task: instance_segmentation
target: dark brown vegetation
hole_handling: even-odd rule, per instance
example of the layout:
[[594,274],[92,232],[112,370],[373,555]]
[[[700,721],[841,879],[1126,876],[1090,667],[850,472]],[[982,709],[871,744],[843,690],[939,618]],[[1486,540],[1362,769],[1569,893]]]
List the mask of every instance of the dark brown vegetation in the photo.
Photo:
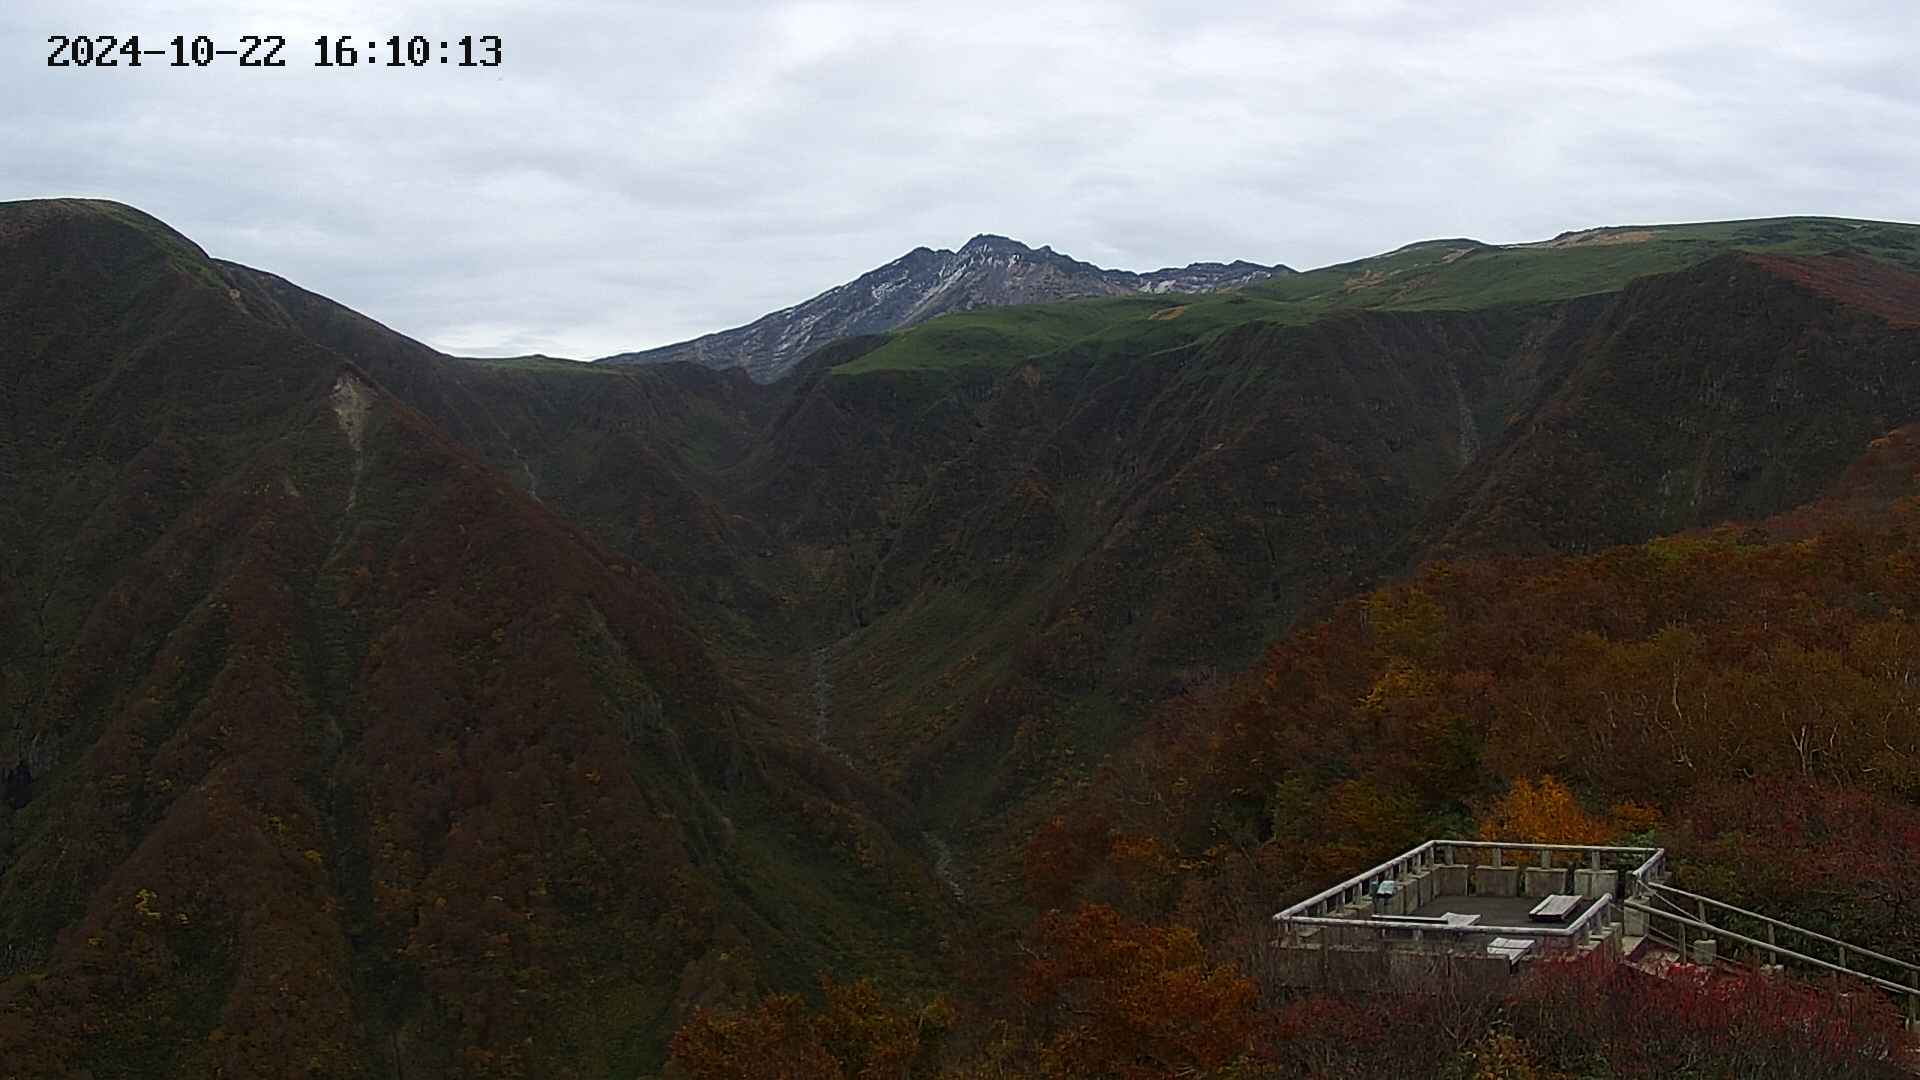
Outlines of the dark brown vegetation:
[[[1542,963],[1500,997],[1380,994],[1300,997],[1257,1010],[1249,981],[1167,947],[1193,932],[1139,927],[1102,908],[1084,908],[1076,916],[1043,921],[1027,979],[1037,989],[1012,1019],[968,1025],[944,1002],[890,1001],[867,985],[826,988],[826,1004],[814,1010],[791,996],[770,997],[751,1010],[700,1013],[675,1037],[671,1070],[692,1080],[793,1080],[800,1077],[1019,1080],[1086,1077],[1131,1080],[1205,1076],[1251,1080],[1367,1080],[1395,1075],[1467,1080],[1599,1077],[1726,1077],[1887,1080],[1911,1075],[1912,1043],[1897,1012],[1877,995],[1840,995],[1789,980],[1682,967],[1660,979],[1630,967],[1583,961]],[[1050,988],[1058,950],[1073,950],[1079,980],[1070,990]]]
[[[336,353],[256,318],[193,248],[127,211],[31,204],[10,210],[4,264],[9,426],[5,686],[11,737],[34,769],[30,793],[0,812],[0,925],[15,956],[0,1002],[6,1075],[412,1075],[606,1075],[658,1056],[678,1011],[857,956],[886,967],[895,955],[937,951],[934,884],[872,815],[890,801],[809,746],[779,738],[720,672],[652,575],[543,509]],[[343,393],[365,407],[353,424],[335,415]]]
[[1891,1032],[1882,1013],[1774,987],[1552,971],[1504,1002],[1282,1000],[1259,981],[1268,914],[1298,894],[1431,834],[1481,831],[1570,842],[1634,835],[1674,849],[1685,885],[1915,957],[1911,897],[1920,895],[1920,711],[1915,639],[1917,279],[1862,256],[1721,256],[1602,295],[1461,311],[1355,311],[1296,326],[1247,321],[1185,339],[1105,335],[1017,365],[834,373],[879,341],[844,341],[774,387],[683,365],[613,370],[449,359],[269,275],[214,261],[154,220],[107,203],[0,206],[0,1076],[349,1075],[856,1077],[1526,1075],[1751,1075],[1760,1049],[1790,1075],[1874,1075]]

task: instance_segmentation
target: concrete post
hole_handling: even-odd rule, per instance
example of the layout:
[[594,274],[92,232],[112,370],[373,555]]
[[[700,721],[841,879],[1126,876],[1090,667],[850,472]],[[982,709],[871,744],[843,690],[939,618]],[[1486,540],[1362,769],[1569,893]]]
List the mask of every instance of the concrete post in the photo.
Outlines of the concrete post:
[[1497,865],[1490,866],[1483,865],[1473,868],[1473,882],[1476,893],[1485,896],[1511,897],[1519,895],[1519,867],[1502,867]]
[[1419,909],[1433,899],[1434,871],[1429,868],[1423,868],[1414,872],[1408,883],[1412,896],[1410,911]]
[[1609,872],[1596,869],[1580,868],[1573,871],[1573,891],[1590,899],[1596,899],[1612,891]]
[[1531,897],[1541,897],[1563,893],[1566,886],[1567,870],[1530,867],[1524,871],[1522,894]]
[[1638,937],[1646,937],[1648,930],[1648,917],[1646,912],[1629,907],[1624,909],[1624,931],[1626,935]]

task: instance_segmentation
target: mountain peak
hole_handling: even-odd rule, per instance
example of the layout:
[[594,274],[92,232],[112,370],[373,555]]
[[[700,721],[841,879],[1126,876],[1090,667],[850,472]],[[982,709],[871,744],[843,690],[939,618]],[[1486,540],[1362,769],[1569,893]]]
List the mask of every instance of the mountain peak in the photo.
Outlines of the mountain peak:
[[1000,234],[981,233],[968,240],[957,252],[917,247],[898,259],[799,304],[773,312],[749,324],[680,343],[602,358],[610,363],[657,363],[688,361],[714,369],[743,368],[755,381],[768,382],[784,377],[809,354],[833,341],[910,327],[947,312],[1090,297],[1169,293],[1204,293],[1240,287],[1291,271],[1245,263],[1200,263],[1146,273],[1104,269],[1043,246],[1037,249]]
[[1002,235],[987,233],[974,235],[960,250],[961,254],[979,253],[1002,254],[1025,254],[1033,250],[1023,243]]
[[133,248],[158,249],[191,263],[205,263],[208,257],[199,245],[156,218],[134,207],[110,200],[85,198],[56,198],[0,202],[0,237],[18,234],[28,229],[82,230],[91,236],[93,245],[121,249],[123,253]]

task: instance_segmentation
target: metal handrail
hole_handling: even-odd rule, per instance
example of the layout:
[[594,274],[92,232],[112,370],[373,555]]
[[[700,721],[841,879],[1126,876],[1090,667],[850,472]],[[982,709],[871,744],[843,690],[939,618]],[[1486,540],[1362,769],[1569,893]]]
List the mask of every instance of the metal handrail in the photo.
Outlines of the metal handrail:
[[1714,932],[1715,936],[1723,936],[1753,946],[1789,956],[1797,960],[1838,973],[1855,977],[1897,994],[1920,997],[1920,989],[1899,983],[1811,956],[1786,947],[1770,944],[1689,916],[1657,909],[1637,900],[1628,900],[1625,907],[1642,912],[1650,916],[1671,919],[1677,922]]
[[1652,882],[1653,887],[1661,892],[1674,894],[1696,902],[1706,904],[1780,927],[1807,937],[1840,947],[1846,951],[1881,961],[1915,974],[1920,974],[1920,966],[1870,949],[1768,916],[1663,883]]

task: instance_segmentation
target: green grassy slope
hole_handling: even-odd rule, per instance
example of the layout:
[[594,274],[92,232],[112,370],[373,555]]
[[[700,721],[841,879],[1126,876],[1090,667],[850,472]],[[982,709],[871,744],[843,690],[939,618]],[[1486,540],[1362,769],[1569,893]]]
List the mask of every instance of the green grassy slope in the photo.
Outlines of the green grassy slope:
[[1254,320],[1295,325],[1349,310],[1472,310],[1556,301],[1616,291],[1637,277],[1680,270],[1730,251],[1812,255],[1848,249],[1912,269],[1920,269],[1920,226],[1819,217],[1792,217],[1711,223],[1592,229],[1533,244],[1491,245],[1467,239],[1420,242],[1381,255],[1274,279],[1234,293],[1196,297],[1092,299],[1026,308],[993,309],[943,317],[895,335],[886,346],[836,370],[848,375],[880,370],[977,365],[1003,367],[1064,352],[1143,354],[1209,338],[1225,328]]
[[1722,256],[1681,272],[1642,279],[1629,286],[1549,390],[1467,469],[1434,508],[1414,543],[1426,557],[1455,553],[1584,551],[1724,520],[1762,518],[1811,499],[1873,439],[1920,416],[1920,280],[1861,258]]

